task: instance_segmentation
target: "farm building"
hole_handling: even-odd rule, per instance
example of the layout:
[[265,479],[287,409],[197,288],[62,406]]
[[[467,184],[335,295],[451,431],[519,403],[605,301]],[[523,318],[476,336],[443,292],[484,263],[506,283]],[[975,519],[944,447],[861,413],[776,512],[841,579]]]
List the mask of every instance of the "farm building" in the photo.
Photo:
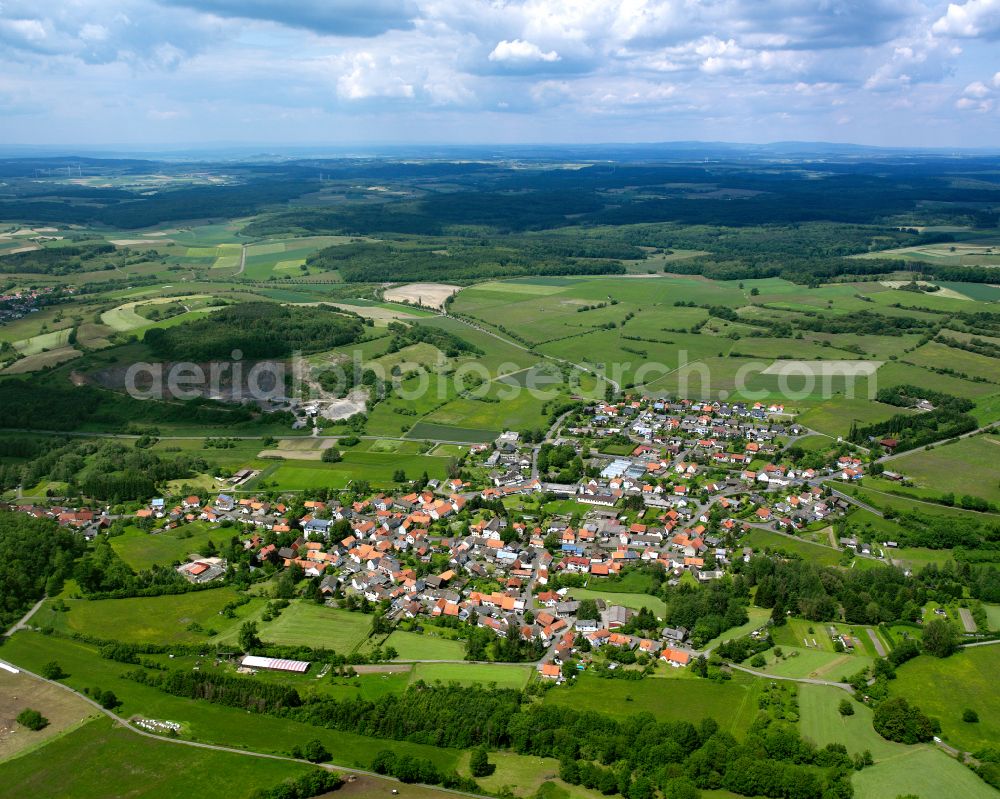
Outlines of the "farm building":
[[310,668],[311,662],[246,655],[241,662],[242,668],[260,669],[298,673],[304,673]]

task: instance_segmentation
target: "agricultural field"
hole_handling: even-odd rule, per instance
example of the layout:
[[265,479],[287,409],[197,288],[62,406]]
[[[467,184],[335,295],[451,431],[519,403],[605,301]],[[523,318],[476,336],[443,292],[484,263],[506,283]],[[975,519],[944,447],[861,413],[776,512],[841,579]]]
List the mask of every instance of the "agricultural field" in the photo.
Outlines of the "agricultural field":
[[[4,769],[2,763],[14,757],[19,757],[78,727],[99,713],[96,709],[73,694],[57,686],[52,685],[25,673],[13,674],[5,670],[0,670],[0,776]],[[29,730],[16,722],[18,714],[29,708],[40,712],[48,722],[43,729],[36,731]]]

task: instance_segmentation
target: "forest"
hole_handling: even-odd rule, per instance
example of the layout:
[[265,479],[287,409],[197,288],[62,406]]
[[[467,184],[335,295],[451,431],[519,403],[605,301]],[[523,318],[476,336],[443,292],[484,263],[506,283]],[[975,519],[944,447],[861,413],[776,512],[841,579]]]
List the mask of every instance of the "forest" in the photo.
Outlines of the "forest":
[[172,327],[150,329],[143,338],[155,356],[167,360],[202,361],[231,358],[236,349],[247,359],[284,358],[296,352],[311,353],[330,349],[357,341],[364,331],[364,321],[356,315],[347,315],[327,306],[305,307],[289,307],[267,302],[247,302],[224,307],[205,317]]
[[38,519],[20,513],[0,511],[0,585],[4,589],[0,595],[0,628],[5,630],[18,619],[37,601],[47,594],[54,595],[61,590],[63,581],[72,575],[74,561],[84,550],[84,542],[77,534],[59,527],[56,523],[48,519]]

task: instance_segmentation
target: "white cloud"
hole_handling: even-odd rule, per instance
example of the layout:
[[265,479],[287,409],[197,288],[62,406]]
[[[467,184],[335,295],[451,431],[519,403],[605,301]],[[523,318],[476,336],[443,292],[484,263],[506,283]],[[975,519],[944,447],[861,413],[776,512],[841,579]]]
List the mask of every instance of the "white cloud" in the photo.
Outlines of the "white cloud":
[[966,38],[982,37],[993,38],[1000,36],[1000,0],[970,0],[963,4],[950,3],[944,16],[940,17],[932,26],[932,32],[939,35]]
[[490,53],[488,59],[493,62],[541,62],[552,63],[560,60],[559,54],[553,50],[543,52],[539,46],[531,42],[518,39],[500,41]]
[[341,98],[349,100],[361,100],[373,98],[411,98],[415,95],[414,86],[393,73],[395,64],[378,60],[371,52],[357,52],[350,57],[347,69],[337,80],[337,93]]

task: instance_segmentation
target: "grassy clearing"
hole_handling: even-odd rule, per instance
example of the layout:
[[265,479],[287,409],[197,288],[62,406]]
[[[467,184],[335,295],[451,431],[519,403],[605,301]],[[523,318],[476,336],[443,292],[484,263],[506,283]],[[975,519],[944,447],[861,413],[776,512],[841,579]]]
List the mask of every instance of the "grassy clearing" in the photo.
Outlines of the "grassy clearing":
[[911,795],[924,799],[938,799],[952,796],[964,799],[996,799],[997,792],[976,776],[973,772],[939,750],[923,747],[918,747],[897,758],[890,759],[852,775],[852,783],[855,789],[855,799],[886,799],[890,797]]
[[171,530],[154,533],[147,533],[135,527],[126,528],[125,533],[110,540],[113,549],[129,566],[136,570],[147,569],[157,564],[166,565],[186,561],[188,554],[204,554],[204,550],[209,541],[218,546],[228,540],[236,531],[212,527],[200,522],[193,522]]
[[601,589],[599,581],[591,581],[590,585],[595,586],[590,588],[571,588],[568,595],[574,599],[602,599],[610,604],[619,605],[637,610],[643,607],[649,608],[659,619],[666,615],[666,605],[662,599],[647,594],[616,592]]
[[0,796],[20,799],[25,796],[94,799],[121,797],[162,797],[183,795],[197,785],[197,795],[205,799],[235,799],[251,796],[258,787],[273,785],[307,772],[311,766],[180,746],[147,738],[116,726],[111,720],[102,717],[36,751],[0,766]]
[[[995,745],[1000,738],[1000,695],[996,690],[996,674],[1000,666],[1000,649],[994,645],[962,650],[945,660],[923,655],[899,667],[897,679],[891,682],[890,689],[893,695],[904,696],[930,716],[938,718],[942,727],[942,737],[952,745],[970,751],[988,745]],[[962,722],[962,711],[967,708],[975,709],[981,718],[978,723]]]
[[430,423],[421,421],[416,424],[406,433],[406,437],[412,439],[422,439],[461,443],[486,443],[495,440],[501,431],[494,429],[477,429],[457,427],[448,425]]
[[572,684],[555,688],[545,693],[543,701],[580,710],[592,710],[623,718],[638,712],[648,712],[662,720],[685,720],[697,723],[703,718],[712,717],[724,728],[736,734],[742,734],[757,715],[757,697],[763,681],[744,675],[735,676],[731,681],[720,683],[698,679],[685,670],[669,670],[664,677],[647,678],[637,682],[605,679],[586,673],[579,675]]
[[824,565],[835,565],[839,563],[841,558],[841,552],[830,547],[822,546],[800,539],[794,538],[771,531],[759,529],[752,529],[741,541],[742,545],[762,550],[768,548],[798,555],[802,557]]
[[446,684],[454,682],[464,685],[480,684],[485,685],[494,684],[499,688],[521,689],[526,685],[532,671],[531,665],[507,664],[483,664],[417,663],[412,670],[411,683],[421,680],[429,684],[438,681]]
[[384,645],[394,647],[398,653],[397,661],[443,660],[452,660],[461,661],[464,657],[465,651],[462,642],[428,634],[423,634],[404,631],[395,631],[389,636]]
[[46,602],[32,621],[41,627],[50,626],[56,630],[71,633],[77,632],[100,638],[114,638],[125,642],[146,643],[195,643],[204,640],[213,629],[221,633],[237,628],[243,619],[259,608],[260,600],[255,600],[236,609],[236,618],[230,620],[219,614],[223,607],[236,599],[237,594],[231,587],[182,594],[121,599],[96,600],[72,599],[67,601],[68,611],[54,611],[51,602]]

